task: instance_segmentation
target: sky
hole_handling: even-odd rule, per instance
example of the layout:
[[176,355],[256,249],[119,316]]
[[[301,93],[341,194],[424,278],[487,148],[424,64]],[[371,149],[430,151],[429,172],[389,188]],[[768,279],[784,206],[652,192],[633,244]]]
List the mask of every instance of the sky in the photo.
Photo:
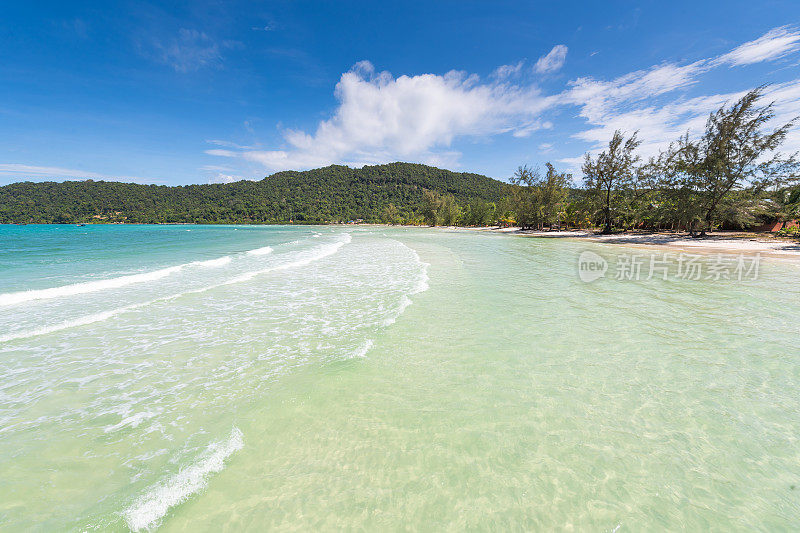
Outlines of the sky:
[[[467,0],[410,2],[200,1],[185,2],[3,2],[0,6],[0,185],[18,181],[113,180],[172,185],[260,179],[282,169],[302,170],[334,164],[361,166],[396,161],[418,162],[508,180],[519,165],[541,166],[547,161],[579,178],[582,156],[602,149],[616,129],[640,133],[642,157],[654,155],[684,133],[700,134],[708,114],[757,86],[767,84],[764,103],[775,101],[776,125],[800,115],[800,4],[797,0],[729,1],[480,2]],[[800,129],[790,131],[784,151],[800,150]]]

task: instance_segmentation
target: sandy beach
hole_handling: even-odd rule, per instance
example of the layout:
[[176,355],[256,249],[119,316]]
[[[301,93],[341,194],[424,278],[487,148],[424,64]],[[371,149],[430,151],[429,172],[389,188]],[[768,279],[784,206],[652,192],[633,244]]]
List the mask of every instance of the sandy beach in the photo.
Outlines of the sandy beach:
[[586,230],[556,231],[540,231],[522,230],[517,227],[502,228],[493,227],[489,228],[474,228],[481,231],[488,231],[513,235],[542,238],[582,240],[606,244],[632,246],[662,247],[679,251],[713,254],[722,253],[759,253],[767,257],[800,260],[800,243],[796,240],[778,238],[763,234],[732,232],[712,232],[705,238],[693,238],[686,234],[666,233],[638,233],[603,235]]

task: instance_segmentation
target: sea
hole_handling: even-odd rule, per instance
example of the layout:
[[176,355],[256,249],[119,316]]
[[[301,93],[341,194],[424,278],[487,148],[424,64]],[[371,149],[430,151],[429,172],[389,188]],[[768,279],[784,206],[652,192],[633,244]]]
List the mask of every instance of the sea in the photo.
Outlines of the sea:
[[[466,230],[372,226],[0,225],[0,531],[487,531],[800,530],[800,262],[764,257],[682,257],[654,247],[632,247]],[[588,257],[598,266],[589,277],[581,270]]]

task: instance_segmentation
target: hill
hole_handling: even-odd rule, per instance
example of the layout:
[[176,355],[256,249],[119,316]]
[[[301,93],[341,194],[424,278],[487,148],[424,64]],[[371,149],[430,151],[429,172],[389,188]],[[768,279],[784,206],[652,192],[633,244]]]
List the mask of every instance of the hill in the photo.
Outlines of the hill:
[[101,181],[22,182],[0,187],[0,223],[64,223],[87,222],[170,223],[320,223],[352,220],[379,221],[384,208],[392,203],[407,220],[419,213],[424,190],[432,190],[444,195],[452,195],[459,204],[465,205],[474,200],[499,202],[505,183],[478,174],[460,173],[419,164],[392,163],[355,169],[337,165],[302,172],[292,171],[278,172],[259,181],[242,181],[233,183],[178,186],[163,186]]

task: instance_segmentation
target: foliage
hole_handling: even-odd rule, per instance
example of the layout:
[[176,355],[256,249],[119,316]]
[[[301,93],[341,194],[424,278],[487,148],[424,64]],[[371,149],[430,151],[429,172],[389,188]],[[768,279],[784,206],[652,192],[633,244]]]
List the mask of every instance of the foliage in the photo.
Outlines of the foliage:
[[439,194],[436,191],[426,190],[423,193],[423,198],[421,212],[423,219],[427,225],[436,226],[439,220],[439,214],[442,204],[442,200]]
[[[673,144],[666,153],[662,154],[660,167],[662,187],[687,212],[684,216],[693,232],[698,229],[703,233],[713,228],[733,212],[740,213],[744,206],[730,204],[750,195],[752,200],[767,188],[796,178],[800,164],[795,155],[786,157],[776,152],[793,125],[793,121],[767,132],[762,129],[774,118],[773,103],[759,108],[758,103],[764,88],[758,88],[749,92],[729,108],[723,107],[709,116],[703,136],[693,141],[686,135]],[[739,194],[746,189],[749,195]]]
[[560,224],[566,215],[568,189],[571,179],[569,174],[557,172],[553,164],[547,163],[545,176],[541,175],[539,169],[526,166],[519,167],[511,181],[513,185],[512,190],[512,206],[516,221],[522,228],[534,228],[539,229],[545,226],[553,227]]
[[526,229],[564,226],[586,228],[600,225],[607,234],[614,227],[625,230],[634,228],[688,230],[693,234],[717,227],[746,228],[769,222],[787,222],[800,218],[800,186],[795,185],[800,166],[797,155],[784,156],[777,152],[794,122],[764,132],[774,114],[772,105],[758,106],[763,88],[752,90],[730,107],[723,107],[710,115],[704,132],[697,140],[684,135],[656,157],[642,164],[636,149],[642,144],[636,133],[628,137],[616,130],[605,150],[595,157],[587,154],[582,167],[585,178],[584,188],[571,188],[571,177],[547,162],[544,174],[537,168],[521,166],[507,184],[478,174],[458,173],[418,164],[396,163],[354,169],[336,165],[304,172],[282,171],[259,181],[172,187],[86,180],[60,183],[17,183],[0,188],[0,223],[64,223],[87,222],[172,223],[322,223],[358,220],[391,224],[464,225],[516,225]]
[[640,158],[634,152],[641,142],[637,137],[637,133],[626,139],[621,131],[617,130],[613,135],[607,149],[594,158],[587,152],[582,168],[586,181],[586,185],[595,203],[602,209],[604,224],[604,233],[611,233],[613,217],[617,214],[616,209],[627,192],[634,187],[637,174],[637,164]]
[[505,184],[482,175],[453,172],[419,164],[393,163],[356,169],[336,165],[304,172],[280,172],[259,181],[241,181],[236,183],[180,186],[175,187],[86,180],[59,183],[47,182],[42,183],[22,182],[0,187],[0,223],[65,223],[90,222],[167,223],[309,223],[342,222],[359,219],[369,222],[385,220],[389,204],[393,205],[392,220],[412,223],[419,219],[426,191],[452,198],[451,215],[457,215],[455,204],[466,205],[474,201],[493,203],[501,201]]

